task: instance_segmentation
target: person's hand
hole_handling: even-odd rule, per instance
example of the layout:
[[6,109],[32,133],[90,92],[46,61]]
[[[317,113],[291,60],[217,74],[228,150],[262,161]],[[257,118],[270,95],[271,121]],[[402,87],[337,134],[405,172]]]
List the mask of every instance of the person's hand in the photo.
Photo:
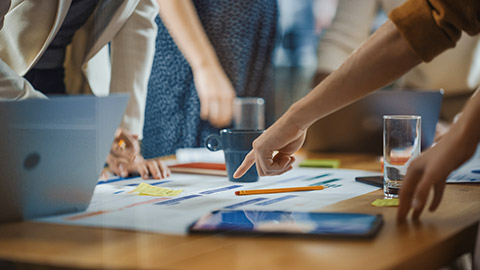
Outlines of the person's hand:
[[200,101],[201,108],[200,109],[200,115],[201,119],[209,121],[214,127],[221,128],[230,125],[233,117],[233,102],[236,95],[235,91],[228,77],[220,66],[210,66],[198,68],[194,71],[194,76],[195,84]]
[[244,175],[253,164],[256,163],[257,172],[260,176],[273,175],[278,175],[286,172],[292,169],[292,165],[295,160],[293,155],[302,145],[305,139],[305,130],[300,129],[293,124],[289,123],[286,117],[282,117],[253,142],[253,148],[245,158],[234,174],[234,178],[239,178]]
[[126,177],[131,173],[138,173],[143,179],[147,179],[151,176],[156,179],[164,178],[170,176],[170,171],[166,165],[159,159],[153,159],[145,160],[140,153],[140,145],[138,140],[138,136],[130,134],[128,131],[122,129],[118,129],[115,135],[114,143],[112,143],[111,150],[107,158],[107,163],[111,172],[122,177]]
[[[119,159],[126,162],[133,161],[140,153],[140,145],[138,139],[138,135],[131,134],[126,130],[120,128],[116,131],[114,140],[111,146],[110,154]],[[121,173],[126,171],[121,167],[117,170]]]
[[405,222],[411,207],[413,210],[412,216],[413,220],[418,220],[426,204],[430,190],[433,189],[433,199],[429,208],[430,211],[435,211],[440,204],[448,175],[471,157],[475,151],[475,147],[465,142],[461,133],[454,130],[450,129],[438,143],[423,153],[411,163],[407,170],[400,192],[400,203],[396,219],[400,222]]

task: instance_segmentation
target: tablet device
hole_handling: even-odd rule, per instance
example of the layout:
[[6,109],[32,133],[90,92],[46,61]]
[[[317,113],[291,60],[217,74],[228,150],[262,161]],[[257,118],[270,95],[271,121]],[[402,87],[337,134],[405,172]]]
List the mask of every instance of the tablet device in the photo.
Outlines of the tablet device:
[[376,235],[383,223],[382,215],[375,215],[354,213],[302,212],[276,211],[242,210],[217,210],[200,218],[188,228],[190,233],[215,233],[219,232],[233,234],[285,235],[300,236],[314,236],[344,238],[370,238]]

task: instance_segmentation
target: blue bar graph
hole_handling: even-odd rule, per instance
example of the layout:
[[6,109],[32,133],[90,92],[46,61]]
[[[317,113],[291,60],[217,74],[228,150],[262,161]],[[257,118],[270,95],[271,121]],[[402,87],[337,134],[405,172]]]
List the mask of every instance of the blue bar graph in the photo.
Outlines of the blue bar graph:
[[187,200],[192,198],[201,197],[201,195],[188,195],[190,196],[179,197],[181,198],[171,199],[169,200],[156,203],[154,204],[159,205],[173,205],[177,204],[181,201]]
[[326,173],[328,174],[324,174],[312,177],[305,179],[303,180],[305,181],[309,181],[314,180],[325,177],[331,175],[330,173]]
[[249,200],[239,203],[224,207],[224,208],[228,209],[232,209],[247,205],[256,203],[257,202],[262,201],[268,199],[266,198],[255,198],[257,199],[253,199]]
[[319,182],[309,185],[310,186],[317,186],[324,185],[334,182],[341,180],[341,179],[336,178],[334,179],[328,180]]
[[244,185],[231,185],[233,186],[229,186],[215,189],[209,190],[204,191],[199,193],[200,194],[206,195],[215,193],[229,190],[241,187]]
[[264,206],[267,205],[271,205],[271,204],[286,200],[292,198],[297,197],[297,195],[288,195],[286,196],[285,196],[269,200],[258,203],[256,205]]
[[120,177],[106,180],[98,181],[97,184],[98,185],[111,183],[121,181],[137,178],[138,178],[138,176],[134,176],[132,177]]
[[276,183],[283,183],[293,181],[304,178],[305,176],[306,178],[306,175],[303,175],[295,177],[282,180],[276,181]]

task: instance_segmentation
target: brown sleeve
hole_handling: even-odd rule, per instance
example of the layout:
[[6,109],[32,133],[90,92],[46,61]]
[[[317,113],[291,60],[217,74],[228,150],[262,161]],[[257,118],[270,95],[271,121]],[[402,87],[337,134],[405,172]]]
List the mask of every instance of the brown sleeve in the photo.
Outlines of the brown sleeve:
[[480,33],[480,0],[409,0],[401,6],[393,10],[389,15],[390,18],[397,27],[403,37],[422,60],[426,62],[430,61],[436,56],[449,48],[455,47],[456,42],[459,40],[462,30],[471,36]]

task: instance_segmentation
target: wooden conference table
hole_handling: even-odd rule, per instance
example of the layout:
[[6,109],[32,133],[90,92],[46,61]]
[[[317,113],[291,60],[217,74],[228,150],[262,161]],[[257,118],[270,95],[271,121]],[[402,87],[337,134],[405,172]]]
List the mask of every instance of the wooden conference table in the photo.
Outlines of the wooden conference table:
[[[319,209],[325,211],[380,213],[384,215],[385,225],[374,240],[337,240],[267,237],[184,236],[176,236],[110,229],[71,226],[29,222],[21,222],[0,225],[0,260],[10,261],[23,266],[44,266],[64,268],[99,269],[436,269],[451,262],[460,255],[473,250],[480,216],[480,185],[455,184],[447,186],[442,203],[435,213],[424,213],[421,222],[397,225],[395,221],[396,208],[370,206],[371,202],[378,198],[382,198],[382,190],[376,191]],[[365,155],[317,155],[315,157],[330,158],[340,158],[342,168],[380,170],[380,163],[376,157]]]

